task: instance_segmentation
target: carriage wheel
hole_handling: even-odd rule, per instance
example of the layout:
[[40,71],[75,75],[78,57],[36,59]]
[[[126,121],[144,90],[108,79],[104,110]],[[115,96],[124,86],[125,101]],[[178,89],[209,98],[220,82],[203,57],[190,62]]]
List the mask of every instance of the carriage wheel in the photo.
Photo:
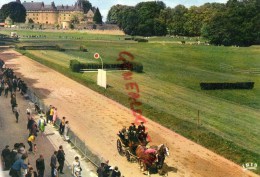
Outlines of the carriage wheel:
[[128,149],[125,153],[125,155],[127,159],[127,161],[129,161],[130,163],[131,159],[131,156],[129,151]]
[[117,149],[119,154],[122,155],[123,153],[122,144],[120,140],[118,138],[117,143]]

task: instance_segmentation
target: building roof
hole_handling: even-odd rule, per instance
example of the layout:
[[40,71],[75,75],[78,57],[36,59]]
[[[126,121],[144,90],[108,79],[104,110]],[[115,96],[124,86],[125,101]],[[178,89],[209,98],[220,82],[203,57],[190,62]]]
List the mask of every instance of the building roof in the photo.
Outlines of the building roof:
[[94,12],[90,9],[87,13],[86,16],[89,17],[93,17],[94,16]]
[[29,11],[56,11],[54,10],[63,11],[83,11],[82,3],[76,2],[75,5],[69,6],[70,5],[65,5],[55,6],[54,2],[51,3],[51,5],[45,5],[44,2],[32,2],[34,1],[28,2],[24,1],[22,4],[28,12]]
[[42,2],[28,2],[24,1],[22,4],[25,8],[27,11],[33,11],[42,10],[43,6],[44,8],[44,3]]
[[66,6],[62,5],[61,6],[57,6],[57,10],[62,11],[82,11],[83,9],[77,6],[72,6],[64,5]]

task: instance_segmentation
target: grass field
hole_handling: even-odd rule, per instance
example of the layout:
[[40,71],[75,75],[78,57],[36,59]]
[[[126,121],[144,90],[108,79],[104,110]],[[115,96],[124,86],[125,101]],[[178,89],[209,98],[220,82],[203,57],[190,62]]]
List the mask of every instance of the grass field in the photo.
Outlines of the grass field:
[[[99,88],[95,85],[96,79],[96,73],[72,73],[68,68],[69,60],[73,59],[77,59],[84,62],[99,62],[93,59],[93,54],[98,51],[105,62],[115,62],[118,56],[118,53],[125,50],[131,52],[134,56],[136,61],[141,62],[144,66],[144,73],[139,74],[134,73],[133,80],[139,84],[141,96],[142,108],[144,115],[226,157],[234,161],[239,164],[246,162],[256,162],[260,165],[260,140],[259,136],[260,132],[260,79],[260,46],[254,46],[247,48],[204,46],[182,45],[170,43],[144,43],[124,42],[122,36],[84,35],[81,40],[65,39],[51,40],[51,38],[58,35],[54,33],[47,38],[42,40],[28,39],[22,39],[20,45],[36,45],[40,44],[51,45],[59,45],[64,48],[69,49],[78,49],[80,45],[85,45],[89,52],[86,53],[73,50],[66,50],[66,52],[34,50],[20,51],[24,54],[46,65],[51,67],[101,93],[129,107],[129,103],[127,97],[127,92],[124,86],[125,83],[121,76],[122,72],[109,72],[107,78],[110,87],[106,90]],[[255,81],[255,86],[253,90],[225,90],[209,91],[201,90],[199,86],[199,82],[238,82],[242,81]],[[200,115],[201,125],[197,128],[197,115],[199,109]],[[70,37],[83,35],[76,33],[65,34]],[[26,35],[30,32],[24,31],[20,35]],[[158,41],[163,41],[163,38],[158,38]],[[257,173],[260,173],[259,167]]]

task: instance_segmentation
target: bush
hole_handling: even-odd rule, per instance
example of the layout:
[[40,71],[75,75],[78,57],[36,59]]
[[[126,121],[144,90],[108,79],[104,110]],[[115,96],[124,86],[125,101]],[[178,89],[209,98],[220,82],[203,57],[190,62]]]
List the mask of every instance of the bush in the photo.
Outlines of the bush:
[[54,46],[56,47],[56,50],[61,51],[65,51],[65,49],[58,45]]
[[125,40],[134,40],[134,38],[132,37],[126,37]]
[[80,72],[80,69],[83,69],[81,67],[81,63],[77,60],[70,60],[70,69],[74,72]]
[[87,52],[88,52],[87,48],[84,48],[86,47],[81,45],[80,47],[80,51]]
[[134,71],[138,73],[142,73],[143,71],[143,67],[142,63],[136,62],[131,62],[133,67],[132,66],[132,71]]
[[254,82],[237,82],[235,83],[200,83],[200,86],[202,90],[210,90],[227,89],[253,89],[254,85]]

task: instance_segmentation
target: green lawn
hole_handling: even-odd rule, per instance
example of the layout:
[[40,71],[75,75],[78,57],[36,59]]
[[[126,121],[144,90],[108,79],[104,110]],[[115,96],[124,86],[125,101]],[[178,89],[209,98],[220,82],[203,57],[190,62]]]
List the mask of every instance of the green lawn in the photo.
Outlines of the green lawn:
[[[96,73],[72,73],[68,68],[69,60],[76,59],[86,62],[100,62],[93,59],[93,54],[98,51],[105,62],[115,62],[120,51],[130,51],[134,56],[136,61],[141,62],[144,66],[144,73],[139,74],[134,73],[133,79],[140,86],[141,100],[143,103],[142,108],[144,115],[179,133],[240,164],[249,161],[260,163],[260,140],[259,136],[260,132],[260,63],[260,46],[254,46],[246,48],[226,47],[181,45],[170,43],[132,43],[116,40],[115,37],[109,41],[109,37],[100,35],[101,41],[86,40],[89,37],[84,35],[86,39],[78,40],[53,40],[48,39],[40,40],[26,39],[18,45],[36,45],[40,43],[56,45],[69,49],[77,49],[81,45],[85,45],[89,52],[86,53],[73,50],[66,50],[65,52],[51,51],[39,51],[35,50],[27,51],[20,51],[40,62],[50,66],[54,63],[64,69],[54,68],[64,74],[113,99],[129,107],[129,103],[127,97],[127,92],[124,87],[125,82],[121,76],[122,72],[109,72],[107,78],[110,87],[106,90],[99,88],[95,85]],[[255,86],[253,90],[225,90],[209,91],[201,90],[199,86],[199,82],[242,82],[244,81],[255,81]],[[197,129],[197,113],[199,109],[200,117],[202,125]],[[160,42],[164,39],[160,37]],[[102,38],[106,38],[105,42]]]

